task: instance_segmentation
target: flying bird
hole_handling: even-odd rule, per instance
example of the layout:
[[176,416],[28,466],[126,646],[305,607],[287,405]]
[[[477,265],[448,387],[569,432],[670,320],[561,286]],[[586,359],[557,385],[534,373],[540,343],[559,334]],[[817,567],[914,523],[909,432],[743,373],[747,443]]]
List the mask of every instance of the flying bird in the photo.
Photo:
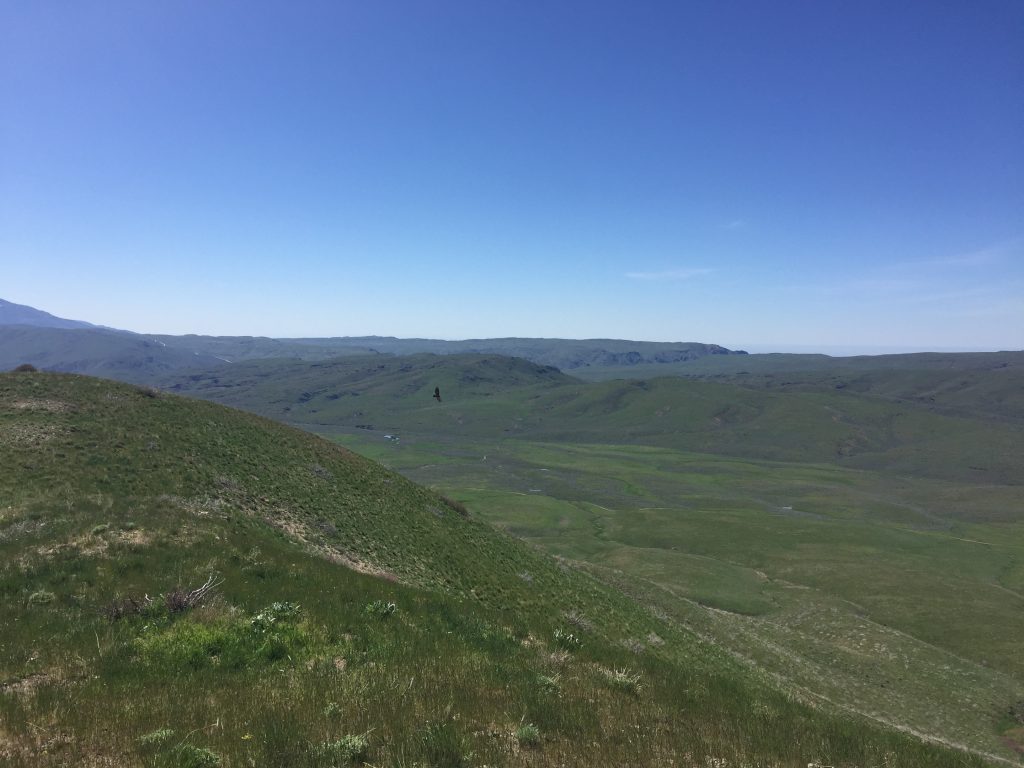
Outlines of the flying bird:
[[441,397],[439,389],[439,387],[435,387],[433,398],[437,400],[440,404],[441,400]]

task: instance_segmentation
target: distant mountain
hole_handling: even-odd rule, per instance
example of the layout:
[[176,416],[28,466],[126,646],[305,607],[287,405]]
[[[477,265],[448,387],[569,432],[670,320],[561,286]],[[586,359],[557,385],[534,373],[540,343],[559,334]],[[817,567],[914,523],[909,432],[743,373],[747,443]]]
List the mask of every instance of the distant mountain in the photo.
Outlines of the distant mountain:
[[745,351],[733,351],[719,345],[693,342],[653,342],[613,339],[508,338],[474,339],[451,341],[428,339],[401,339],[393,337],[368,336],[364,337],[342,337],[319,339],[292,339],[294,343],[327,347],[337,350],[354,347],[388,354],[403,355],[423,353],[446,354],[478,354],[520,357],[541,365],[554,366],[564,371],[593,366],[631,366],[641,364],[659,364],[685,362],[713,355],[747,355]]
[[0,325],[0,371],[10,370],[19,365],[27,363],[44,370],[86,374],[136,383],[147,383],[170,372],[193,367],[205,368],[224,364],[219,357],[169,347],[160,342],[130,333],[93,327],[76,328],[36,327],[29,325]]
[[[694,342],[653,342],[613,339],[506,338],[457,340],[453,341],[421,338],[405,339],[377,336],[309,338],[276,338],[243,336],[167,335],[136,336],[168,349],[175,349],[201,358],[212,357],[224,362],[272,358],[297,358],[305,360],[320,360],[355,354],[409,355],[427,353],[447,355],[460,354],[497,355],[522,358],[537,364],[567,370],[594,368],[627,368],[632,366],[678,364],[709,357],[747,355],[745,351],[734,351],[718,345]],[[9,325],[72,329],[102,329],[90,323],[59,318],[37,309],[0,300],[0,326]],[[121,377],[81,366],[82,361],[79,355],[74,361],[49,360],[51,369]]]
[[44,311],[25,305],[16,304],[0,298],[0,325],[17,325],[66,329],[77,328],[97,328],[98,326],[82,321],[72,320],[58,317]]

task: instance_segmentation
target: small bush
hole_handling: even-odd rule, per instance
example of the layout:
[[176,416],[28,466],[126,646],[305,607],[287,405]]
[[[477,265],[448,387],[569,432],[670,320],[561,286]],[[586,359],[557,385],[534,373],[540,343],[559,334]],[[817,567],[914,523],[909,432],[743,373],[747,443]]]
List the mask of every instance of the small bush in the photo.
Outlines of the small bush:
[[541,739],[541,735],[539,729],[531,723],[519,725],[514,734],[517,741],[521,746],[530,747],[534,747],[539,746]]
[[294,621],[300,615],[301,609],[300,605],[287,602],[275,602],[260,612],[250,620],[250,627],[258,634],[265,634],[273,628],[277,623]]
[[468,765],[471,757],[465,737],[450,718],[439,722],[428,722],[419,732],[418,739],[421,755],[430,766],[442,766],[446,768],[461,768]]
[[569,651],[575,651],[582,647],[582,640],[576,635],[559,628],[555,628],[554,635],[555,644],[564,650]]
[[367,759],[369,751],[369,742],[366,734],[349,734],[336,741],[322,743],[313,750],[316,757],[330,760],[334,766],[346,763],[363,763]]
[[182,744],[172,750],[169,763],[178,768],[213,768],[221,764],[221,757],[216,753],[206,748],[186,744]]
[[31,373],[38,372],[37,368],[31,364],[26,363],[18,365],[12,372],[27,372]]
[[146,397],[151,398],[156,398],[160,396],[160,390],[154,387],[150,386],[138,386],[137,389],[138,393]]
[[613,668],[612,670],[603,670],[604,677],[609,686],[616,690],[633,695],[638,695],[641,689],[640,680],[640,675],[631,673],[625,669],[618,670]]
[[56,595],[52,592],[45,590],[41,590],[31,594],[28,599],[28,605],[43,605],[51,603],[56,599]]
[[113,623],[129,616],[140,615],[147,611],[151,604],[145,600],[130,596],[122,598],[115,598],[101,610],[101,614],[110,622]]
[[462,503],[441,494],[440,497],[444,504],[463,518],[468,518],[470,514],[467,508]]
[[110,523],[104,523],[94,526],[91,530],[91,535],[99,536],[107,532],[110,528]]
[[329,702],[325,707],[323,711],[324,717],[333,718],[341,714],[342,708],[335,702]]
[[542,674],[538,674],[536,678],[537,685],[541,692],[548,695],[557,696],[561,694],[560,675],[555,675],[551,676]]
[[171,728],[162,728],[143,735],[138,738],[139,745],[146,747],[162,746],[172,739],[175,733]]
[[392,615],[396,612],[397,608],[396,603],[377,600],[366,605],[364,609],[364,614],[368,616],[372,616],[380,619],[384,619]]

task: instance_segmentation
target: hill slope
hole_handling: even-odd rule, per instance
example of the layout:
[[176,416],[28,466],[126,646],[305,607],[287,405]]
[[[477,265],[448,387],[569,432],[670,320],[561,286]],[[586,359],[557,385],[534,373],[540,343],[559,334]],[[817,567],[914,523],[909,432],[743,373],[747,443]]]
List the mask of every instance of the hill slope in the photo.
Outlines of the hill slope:
[[7,325],[19,325],[56,328],[95,328],[96,326],[86,322],[61,318],[26,305],[16,304],[0,298],[0,326]]
[[[555,371],[511,358],[467,356],[418,356],[393,358],[346,358],[320,363],[293,361],[259,361],[159,380],[161,385],[182,393],[214,400],[316,430],[368,428],[387,433],[416,434],[434,440],[498,440],[509,437],[566,442],[639,444],[749,458],[826,463],[898,473],[1019,485],[1024,474],[1024,424],[1010,419],[994,419],[965,406],[959,411],[938,412],[931,404],[854,391],[857,387],[762,388],[668,377],[648,381],[612,381],[585,383]],[[988,400],[990,408],[1010,409],[1021,396],[1002,383],[1003,407]],[[432,401],[433,386],[441,386],[443,403]],[[1010,369],[992,376],[1016,374]]]
[[[954,766],[983,762],[796,703],[644,606],[464,514],[456,505],[360,457],[310,435],[226,408],[92,379],[54,374],[0,375],[0,465],[0,513],[0,755],[9,765],[344,765],[368,760],[377,765],[514,765],[733,764]],[[211,577],[212,596],[199,600],[191,590]]]
[[223,360],[211,355],[202,355],[189,351],[171,348],[159,342],[130,333],[97,328],[53,328],[26,326],[1,326],[0,331],[0,369],[7,370],[24,363],[31,364],[40,369],[85,374],[142,384],[173,371],[196,367],[204,368],[223,364]]

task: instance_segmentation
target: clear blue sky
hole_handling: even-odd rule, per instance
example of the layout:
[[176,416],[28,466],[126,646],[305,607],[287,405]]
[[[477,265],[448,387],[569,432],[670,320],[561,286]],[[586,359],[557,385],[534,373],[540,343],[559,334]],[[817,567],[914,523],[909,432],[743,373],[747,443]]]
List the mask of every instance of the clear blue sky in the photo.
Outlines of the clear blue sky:
[[294,2],[0,0],[0,297],[70,317],[138,331],[286,336],[371,334],[452,338],[516,335],[702,341],[749,349],[991,349],[1024,347],[1024,4],[1018,0],[575,2],[490,1]]

